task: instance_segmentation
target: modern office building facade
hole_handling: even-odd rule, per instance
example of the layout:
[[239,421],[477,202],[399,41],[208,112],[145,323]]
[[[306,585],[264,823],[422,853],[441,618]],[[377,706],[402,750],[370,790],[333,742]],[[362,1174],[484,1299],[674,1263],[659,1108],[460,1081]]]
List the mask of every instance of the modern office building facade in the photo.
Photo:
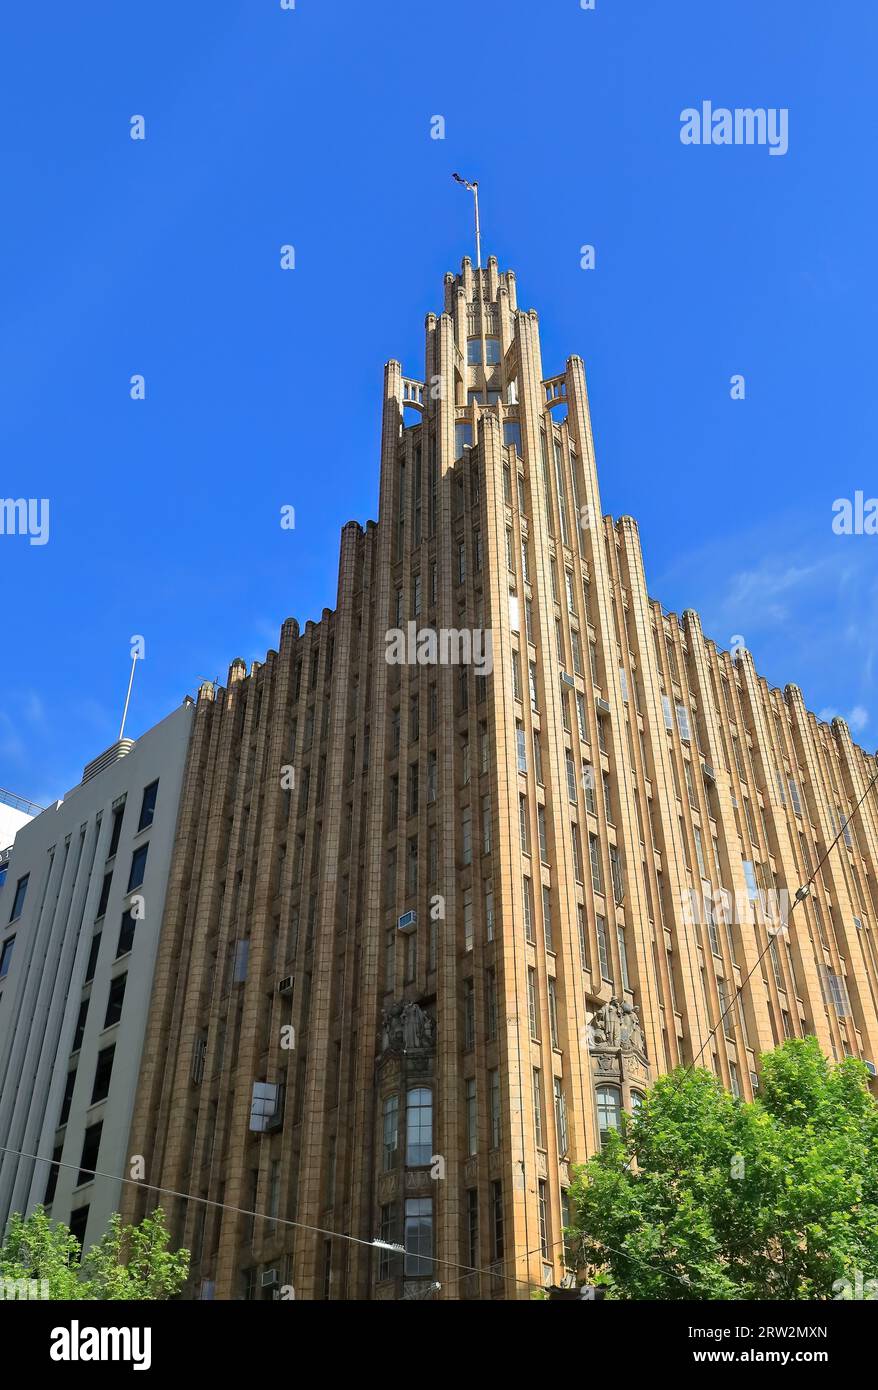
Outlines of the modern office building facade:
[[0,902],[0,1141],[10,1152],[0,1153],[0,1233],[13,1212],[28,1213],[41,1202],[87,1245],[100,1238],[121,1201],[122,1179],[137,1171],[128,1138],[175,829],[193,707],[189,701],[137,740],[121,739],[86,768],[80,785],[17,831]]
[[[720,651],[690,610],[678,619],[648,595],[636,522],[602,515],[583,360],[544,369],[536,312],[518,309],[515,276],[490,262],[446,277],[443,314],[427,316],[424,373],[409,378],[395,360],[385,366],[378,522],[342,529],[337,607],[303,629],[289,619],[263,665],[232,664],[226,687],[199,691],[131,1144],[146,1157],[146,1181],[224,1205],[173,1201],[174,1234],[193,1249],[192,1297],[407,1298],[526,1297],[532,1286],[563,1279],[570,1176],[662,1071],[699,1060],[744,1098],[758,1088],[758,1054],[791,1036],[815,1033],[828,1056],[877,1059],[878,804],[873,794],[853,813],[877,767],[839,720],[819,722],[794,686],[771,690],[745,650]],[[809,877],[841,828],[843,835],[783,929],[784,904]],[[152,1204],[149,1192],[130,1192],[131,1214]]]

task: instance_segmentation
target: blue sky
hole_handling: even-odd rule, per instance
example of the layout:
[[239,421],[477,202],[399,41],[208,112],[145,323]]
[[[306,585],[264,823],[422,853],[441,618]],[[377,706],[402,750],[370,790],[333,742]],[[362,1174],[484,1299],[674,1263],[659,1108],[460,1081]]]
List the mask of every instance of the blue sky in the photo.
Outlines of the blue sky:
[[[832,500],[876,493],[875,61],[878,19],[875,5],[753,0],[722,6],[691,0],[601,0],[588,12],[575,0],[299,1],[290,13],[276,0],[91,0],[86,6],[47,0],[5,11],[0,27],[0,144],[5,210],[0,226],[0,450],[3,496],[51,499],[50,543],[0,535],[5,677],[0,695],[0,784],[43,803],[64,793],[117,734],[132,633],[146,637],[127,731],[135,737],[236,656],[261,658],[288,614],[303,622],[334,603],[340,526],[376,515],[382,365],[390,356],[421,373],[424,313],[441,310],[442,276],[470,251],[470,198],[450,181],[452,169],[480,180],[485,251],[517,271],[521,305],[540,310],[547,374],[576,351],[586,359],[604,510],[638,517],[651,592],[669,608],[695,607],[717,642],[741,633],[769,681],[800,683],[810,708],[851,714],[866,747],[875,748],[878,537],[833,534]],[[715,106],[788,107],[790,152],[773,158],[765,147],[682,146],[679,113],[709,98]],[[296,246],[296,270],[279,270],[279,247]],[[146,400],[129,400],[129,378],[145,375]],[[745,375],[746,400],[730,400],[730,376]],[[296,530],[279,529],[281,505],[295,506]],[[596,269],[580,269],[579,247],[596,246]],[[133,114],[145,116],[146,140],[129,139]],[[445,117],[445,140],[429,138],[435,114]]]

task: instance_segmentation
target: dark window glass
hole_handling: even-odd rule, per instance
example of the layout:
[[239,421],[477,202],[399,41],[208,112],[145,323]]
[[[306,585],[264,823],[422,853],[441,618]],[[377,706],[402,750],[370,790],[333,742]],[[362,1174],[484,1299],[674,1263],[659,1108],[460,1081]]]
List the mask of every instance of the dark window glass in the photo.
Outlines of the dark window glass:
[[89,1205],[85,1205],[72,1211],[69,1223],[68,1223],[70,1231],[74,1235],[81,1245],[84,1241],[89,1212]]
[[144,789],[138,827],[138,833],[153,824],[159,781],[156,780]]
[[133,854],[127,890],[129,893],[140,887],[144,881],[147,856],[149,845],[145,844],[136,849]]
[[119,1022],[121,1017],[127,979],[127,973],[123,973],[111,981],[104,1027],[107,1028]]
[[499,339],[495,338],[485,338],[485,365],[495,365],[501,363],[501,344]]
[[113,820],[111,834],[111,838],[107,857],[111,858],[116,854],[119,843],[124,812],[124,804],[113,810]]
[[132,950],[135,932],[135,921],[129,909],[122,916],[116,958],[118,958]]
[[81,1001],[79,1009],[72,1047],[72,1051],[78,1051],[81,1046],[84,1035],[89,1006],[89,999],[87,998]]
[[94,1170],[97,1169],[102,1129],[102,1121],[86,1127],[83,1143],[79,1172],[77,1178],[77,1186],[92,1180],[94,1175]]
[[59,1121],[59,1127],[66,1125],[69,1116],[76,1077],[76,1069],[73,1070],[68,1072],[65,1087],[65,1089]]
[[94,1104],[106,1098],[109,1091],[114,1058],[115,1046],[113,1045],[101,1050],[98,1054],[91,1103]]
[[59,1144],[54,1148],[52,1157],[53,1161],[49,1170],[44,1198],[44,1205],[49,1206],[53,1201],[56,1189],[59,1172],[59,1162],[61,1158],[63,1149],[63,1144]]
[[101,934],[99,931],[92,939],[85,977],[85,983],[90,982],[94,977],[101,939]]
[[15,939],[15,935],[5,940],[0,948],[0,978],[6,976],[9,970]]
[[98,919],[102,918],[105,914],[109,898],[112,880],[112,871],[104,876],[96,917]]
[[9,921],[12,921],[21,915],[25,899],[29,879],[29,875],[25,875],[18,880],[11,913]]

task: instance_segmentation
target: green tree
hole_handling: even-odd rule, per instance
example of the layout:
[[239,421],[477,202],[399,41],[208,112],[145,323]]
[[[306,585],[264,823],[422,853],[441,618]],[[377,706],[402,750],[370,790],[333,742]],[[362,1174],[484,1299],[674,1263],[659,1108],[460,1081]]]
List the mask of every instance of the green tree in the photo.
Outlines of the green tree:
[[145,1217],[138,1225],[123,1226],[119,1213],[112,1215],[106,1235],[82,1257],[80,1243],[65,1224],[52,1221],[40,1206],[26,1220],[18,1214],[13,1215],[6,1240],[0,1249],[0,1280],[46,1280],[49,1298],[53,1300],[165,1300],[176,1295],[187,1278],[190,1258],[188,1250],[169,1251],[170,1238],[161,1207]]
[[756,1299],[807,1300],[832,1298],[835,1280],[878,1276],[878,1107],[868,1088],[868,1073],[861,1062],[850,1058],[830,1067],[814,1038],[791,1040],[764,1058],[760,1099],[747,1104],[726,1093],[710,1071],[680,1069],[658,1080],[622,1135],[611,1134],[604,1151],[576,1171],[571,1191],[577,1215],[571,1233],[589,1280],[607,1283],[609,1297],[628,1299]]
[[79,1267],[80,1245],[67,1226],[50,1220],[41,1206],[26,1221],[18,1212],[12,1215],[6,1239],[0,1249],[0,1281],[47,1281],[48,1295],[51,1300],[73,1300],[88,1297],[81,1280]]
[[83,1264],[84,1275],[92,1291],[88,1297],[104,1300],[165,1300],[177,1294],[187,1278],[190,1259],[189,1251],[184,1249],[174,1252],[169,1251],[170,1235],[166,1228],[162,1208],[157,1208],[137,1225],[123,1226],[120,1215],[114,1212],[104,1237],[87,1252]]

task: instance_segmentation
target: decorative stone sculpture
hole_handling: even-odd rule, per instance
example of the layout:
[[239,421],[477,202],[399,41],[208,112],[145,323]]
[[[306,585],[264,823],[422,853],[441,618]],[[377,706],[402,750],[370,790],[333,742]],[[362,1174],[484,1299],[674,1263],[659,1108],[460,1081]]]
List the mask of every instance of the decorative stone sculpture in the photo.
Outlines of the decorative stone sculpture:
[[435,1020],[415,1001],[397,1001],[382,1013],[382,1052],[389,1051],[406,1052],[431,1050],[435,1043]]
[[589,1050],[611,1050],[636,1051],[645,1057],[645,1042],[636,1009],[633,1005],[614,997],[596,1012],[589,1029]]

